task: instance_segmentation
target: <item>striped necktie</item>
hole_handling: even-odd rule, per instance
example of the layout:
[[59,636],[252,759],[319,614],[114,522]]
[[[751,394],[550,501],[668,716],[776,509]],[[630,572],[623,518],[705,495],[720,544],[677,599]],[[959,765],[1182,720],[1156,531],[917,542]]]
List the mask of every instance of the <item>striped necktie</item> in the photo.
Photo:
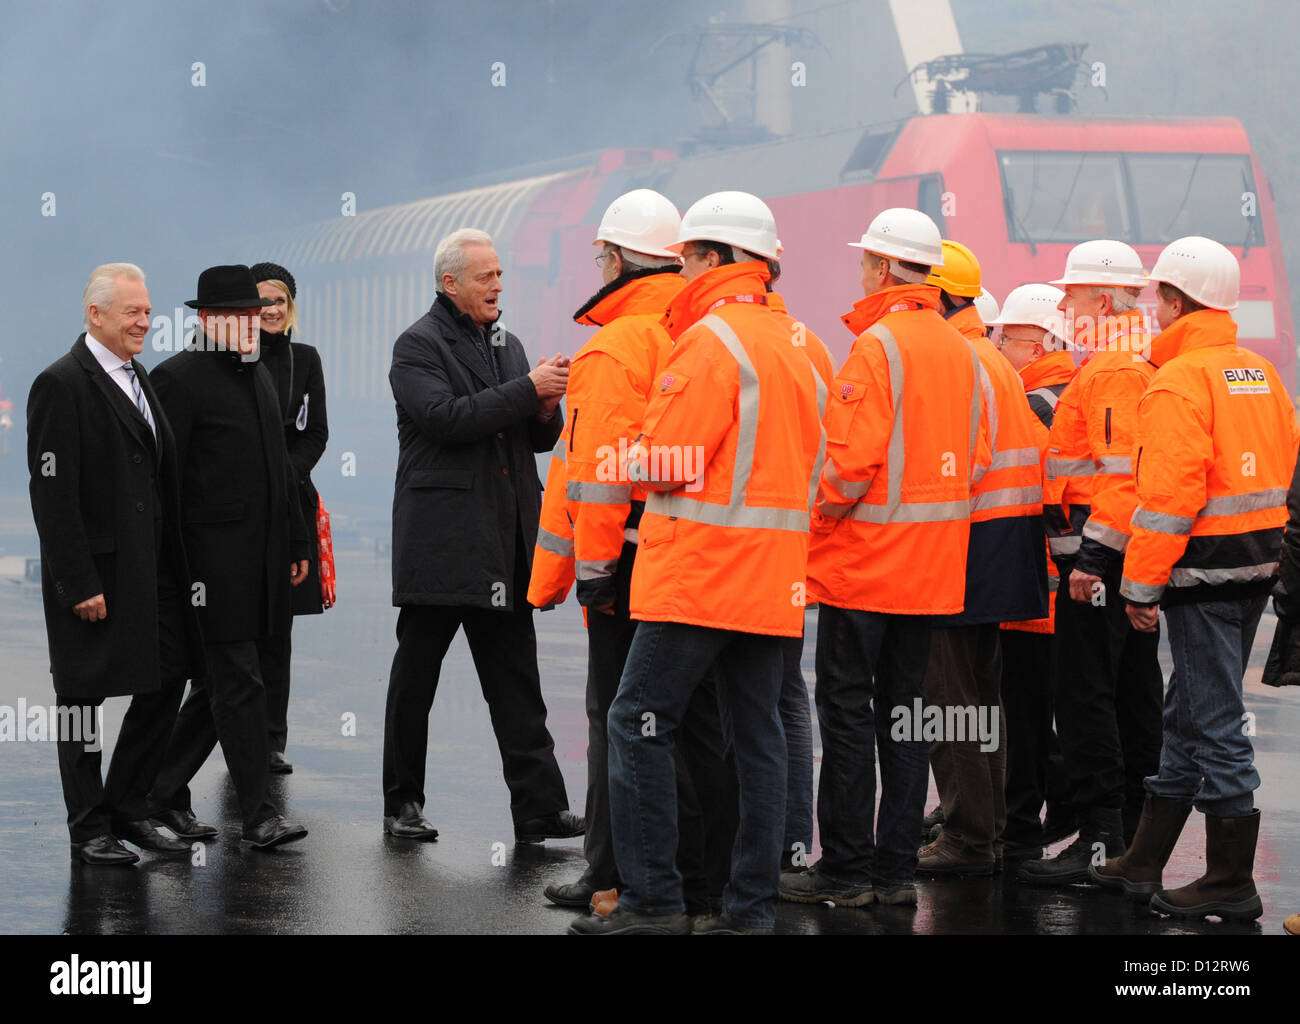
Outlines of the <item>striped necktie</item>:
[[137,407],[152,431],[155,429],[152,417],[135,370],[130,362],[123,363],[123,368],[131,384]]

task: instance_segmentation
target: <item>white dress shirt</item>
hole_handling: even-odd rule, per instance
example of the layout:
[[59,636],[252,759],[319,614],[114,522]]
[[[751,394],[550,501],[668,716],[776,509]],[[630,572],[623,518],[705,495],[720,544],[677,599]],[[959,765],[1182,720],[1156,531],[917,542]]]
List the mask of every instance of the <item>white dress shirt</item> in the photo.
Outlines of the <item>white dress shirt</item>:
[[[130,365],[130,360],[124,361],[87,332],[86,343],[89,350],[114,383],[121,389],[133,407],[138,407],[134,389],[126,370]],[[142,390],[141,398],[148,412],[146,419],[156,438],[155,416]]]

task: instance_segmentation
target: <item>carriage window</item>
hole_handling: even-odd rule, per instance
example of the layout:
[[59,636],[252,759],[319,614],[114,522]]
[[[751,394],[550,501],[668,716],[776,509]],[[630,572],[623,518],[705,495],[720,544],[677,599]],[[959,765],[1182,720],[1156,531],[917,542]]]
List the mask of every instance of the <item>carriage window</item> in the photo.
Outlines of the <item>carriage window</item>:
[[1009,234],[1012,241],[1053,242],[1076,242],[1101,237],[1130,240],[1132,231],[1126,198],[1121,161],[1118,154],[1094,153],[1016,151],[999,153]]
[[1178,238],[1194,234],[1209,237],[1229,246],[1264,245],[1258,198],[1248,156],[1243,155],[1195,154],[1128,154],[1127,161],[1135,200],[1140,241],[1152,244],[1165,244]]

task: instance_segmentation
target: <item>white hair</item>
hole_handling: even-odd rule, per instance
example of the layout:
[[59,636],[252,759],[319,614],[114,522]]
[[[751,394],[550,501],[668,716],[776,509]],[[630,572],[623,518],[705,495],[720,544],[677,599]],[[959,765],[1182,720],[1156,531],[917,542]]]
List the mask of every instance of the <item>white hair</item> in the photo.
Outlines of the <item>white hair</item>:
[[666,267],[679,263],[678,257],[659,257],[644,253],[608,242],[604,242],[603,253],[618,252],[625,266],[634,270]]
[[1111,306],[1114,313],[1121,313],[1133,310],[1137,307],[1141,289],[1133,287],[1109,286],[1096,286],[1095,291],[1098,296],[1105,294],[1110,296],[1112,301]]
[[451,275],[458,283],[468,264],[468,259],[465,251],[467,246],[477,244],[492,246],[492,237],[487,233],[478,229],[462,228],[443,238],[436,247],[434,261],[434,273],[437,290],[441,291],[444,275]]
[[116,298],[117,287],[116,282],[120,277],[145,283],[145,276],[142,270],[135,264],[123,262],[101,264],[93,270],[83,293],[83,326],[89,331],[92,327],[89,317],[89,309],[92,305],[102,309],[108,306]]

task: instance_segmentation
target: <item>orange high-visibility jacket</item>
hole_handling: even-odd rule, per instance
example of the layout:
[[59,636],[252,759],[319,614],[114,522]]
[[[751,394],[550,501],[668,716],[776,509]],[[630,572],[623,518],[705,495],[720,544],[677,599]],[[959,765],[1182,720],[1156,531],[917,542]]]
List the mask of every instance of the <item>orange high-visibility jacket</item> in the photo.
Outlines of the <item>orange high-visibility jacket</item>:
[[578,601],[585,607],[601,606],[614,601],[613,579],[625,541],[636,542],[636,519],[646,494],[628,481],[621,468],[628,448],[641,431],[641,420],[659,364],[665,361],[672,342],[659,321],[684,283],[677,267],[637,273],[602,289],[574,317],[576,322],[600,327],[572,360],[566,398],[569,414],[549,467],[528,595],[531,605],[542,607],[564,601],[576,577]]
[[971,530],[968,548],[965,611],[942,625],[953,626],[1022,620],[1044,614],[1048,609],[1045,541],[1042,523],[1042,453],[1047,433],[1030,408],[1021,379],[1010,363],[986,337],[984,324],[972,302],[946,314],[947,322],[959,330],[980,358],[982,402],[988,423],[991,455],[989,464],[976,466],[971,501]]
[[826,445],[821,423],[827,390],[791,318],[768,307],[765,288],[769,275],[763,262],[748,261],[710,269],[689,283],[674,300],[665,322],[680,333],[666,363],[660,368],[644,418],[641,442],[629,466],[649,492],[640,526],[640,540],[632,578],[631,611],[633,619],[675,622],[756,634],[798,636],[803,629],[810,506]]
[[1050,432],[1048,457],[1045,464],[1044,515],[1050,550],[1059,567],[1065,563],[1090,575],[1103,576],[1108,565],[1120,557],[1128,542],[1131,517],[1136,506],[1131,455],[1139,401],[1155,372],[1148,359],[1150,340],[1144,331],[1142,314],[1135,310],[1110,318],[1103,325],[1105,350],[1096,351],[1080,368],[1060,398]]
[[858,337],[834,382],[826,415],[827,453],[813,518],[814,537],[808,567],[810,599],[843,608],[903,614],[952,614],[963,610],[973,466],[990,459],[988,422],[983,412],[979,359],[963,336],[938,314],[939,290],[927,285],[903,285],[887,288],[859,301],[843,321]]
[[1132,518],[1133,533],[1125,555],[1121,593],[1130,603],[1144,605],[1201,600],[1229,600],[1269,592],[1278,567],[1287,512],[1286,501],[1300,442],[1293,403],[1276,370],[1264,357],[1236,345],[1237,326],[1228,312],[1205,309],[1181,317],[1152,341],[1152,361],[1160,366],[1140,404],[1134,457],[1138,506]]
[[[1030,406],[1041,422],[1042,428],[1040,435],[1041,457],[1045,461],[1047,453],[1047,438],[1059,397],[1075,374],[1077,369],[1070,351],[1061,350],[1048,353],[1021,369],[1020,374]],[[1054,632],[1054,616],[1059,577],[1055,562],[1050,556],[1046,560],[1049,612],[1047,617],[1003,624],[1003,628],[1023,631],[1049,634]]]

